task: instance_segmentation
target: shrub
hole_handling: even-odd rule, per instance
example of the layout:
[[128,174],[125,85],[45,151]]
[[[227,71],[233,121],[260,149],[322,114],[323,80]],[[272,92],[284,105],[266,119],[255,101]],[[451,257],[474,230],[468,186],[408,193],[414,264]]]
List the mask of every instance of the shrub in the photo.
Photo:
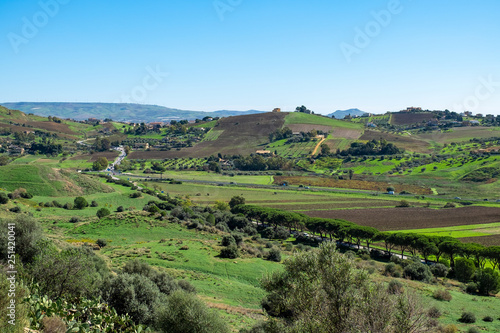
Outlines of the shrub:
[[62,319],[58,316],[52,316],[50,317],[44,317],[42,320],[43,333],[66,333],[67,328],[66,325]]
[[276,248],[272,248],[269,252],[267,259],[271,261],[280,262],[281,260],[281,252],[280,250]]
[[475,327],[472,327],[466,332],[471,333],[480,333],[479,329]]
[[403,286],[401,282],[396,280],[391,280],[388,285],[387,292],[391,294],[402,294],[404,290]]
[[476,318],[474,314],[471,312],[463,312],[459,320],[460,322],[465,323],[474,323],[476,322]]
[[107,241],[104,239],[98,239],[96,242],[97,245],[101,248],[105,247],[107,245]]
[[104,298],[112,307],[116,309],[117,313],[122,315],[128,313],[137,323],[152,324],[154,317],[154,310],[158,307],[161,295],[160,291],[156,284],[147,277],[139,274],[133,274],[123,273],[114,277],[107,282],[104,289]]
[[434,318],[438,318],[440,317],[442,313],[441,312],[438,308],[434,306],[429,309],[428,312],[429,317]]
[[401,200],[399,204],[395,207],[410,207],[410,203],[406,200]]
[[196,288],[191,284],[188,281],[184,280],[180,280],[177,282],[180,288],[187,292],[194,293],[196,293]]
[[227,236],[223,236],[221,243],[222,246],[225,246],[236,245],[236,243],[235,238],[231,235],[225,235]]
[[110,211],[106,208],[102,208],[97,211],[96,216],[100,219],[106,216],[110,215]]
[[69,202],[67,203],[65,203],[63,207],[64,209],[68,210],[72,210],[73,208],[73,204]]
[[443,207],[444,208],[456,208],[456,204],[451,202],[446,203]]
[[483,321],[488,322],[493,322],[494,320],[494,318],[490,316],[485,316],[483,319]]
[[478,288],[477,284],[473,282],[471,282],[467,284],[465,288],[466,293],[471,294],[475,294],[477,292]]
[[436,264],[431,266],[430,269],[433,275],[437,277],[446,277],[448,274],[450,270],[449,268],[444,265],[440,263],[438,263]]
[[491,268],[484,269],[478,270],[475,276],[475,280],[477,281],[477,288],[480,294],[485,295],[489,295],[490,293],[495,294],[499,292],[500,286],[500,278],[499,273]]
[[452,297],[452,296],[448,290],[435,290],[433,294],[433,298],[440,301],[451,301]]
[[168,297],[166,302],[156,309],[155,314],[155,326],[160,332],[177,333],[197,332],[198,333],[228,333],[229,329],[227,325],[217,313],[210,309],[200,300],[195,295],[182,291],[177,291]]
[[71,217],[69,221],[71,223],[76,223],[80,221],[81,220],[77,217]]
[[4,192],[0,192],[0,204],[7,204],[9,200],[9,198]]
[[119,212],[124,212],[125,210],[123,206],[118,206],[116,211]]
[[97,207],[100,205],[96,202],[98,201],[92,200],[91,204],[89,205],[92,207]]
[[454,333],[458,332],[458,328],[457,326],[453,324],[450,324],[446,326],[442,328],[441,328],[440,332],[445,333]]
[[142,194],[139,192],[134,192],[130,194],[130,198],[140,198]]
[[88,203],[86,199],[82,197],[76,197],[74,200],[74,208],[80,210],[85,208],[88,207]]
[[232,244],[233,245],[230,245],[221,249],[220,256],[222,258],[227,258],[234,259],[238,257],[239,257],[239,253],[238,249],[236,245]]
[[9,211],[15,213],[19,213],[21,212],[21,208],[17,206],[14,207],[9,209]]
[[432,279],[432,275],[430,270],[428,266],[424,264],[420,263],[413,263],[407,266],[406,266],[403,272],[403,276],[407,278],[409,278],[413,280],[424,281],[429,281]]
[[31,263],[40,252],[39,242],[43,241],[43,234],[41,224],[34,219],[28,216],[21,215],[13,219],[8,219],[0,220],[0,230],[3,230],[0,234],[0,259],[6,261],[8,257],[8,223],[15,223],[15,229],[16,255],[18,255],[23,263]]

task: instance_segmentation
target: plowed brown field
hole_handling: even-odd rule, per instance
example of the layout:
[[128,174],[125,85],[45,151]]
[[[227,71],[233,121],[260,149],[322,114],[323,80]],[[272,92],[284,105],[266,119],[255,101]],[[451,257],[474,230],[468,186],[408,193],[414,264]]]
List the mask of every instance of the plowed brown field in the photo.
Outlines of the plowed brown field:
[[494,223],[500,221],[500,208],[488,207],[462,207],[464,208],[449,209],[405,208],[356,209],[352,210],[313,211],[302,212],[313,217],[344,219],[355,223],[361,225],[374,227],[382,231],[418,229],[437,227],[446,227],[464,225]]

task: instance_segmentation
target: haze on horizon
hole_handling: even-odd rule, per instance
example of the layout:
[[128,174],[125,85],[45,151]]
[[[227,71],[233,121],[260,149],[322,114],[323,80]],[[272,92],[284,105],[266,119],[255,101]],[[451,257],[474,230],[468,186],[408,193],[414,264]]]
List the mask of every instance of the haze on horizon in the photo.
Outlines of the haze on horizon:
[[159,105],[186,110],[271,110],[276,107],[293,111],[297,105],[305,105],[313,111],[325,114],[340,109],[358,108],[364,111],[377,113],[400,110],[410,106],[434,109],[500,114],[500,73],[498,33],[500,26],[498,18],[500,3],[493,0],[474,2],[464,1],[397,0],[344,2],[322,0],[289,2],[282,0],[271,1],[220,0],[120,2],[116,1],[28,0],[21,2],[2,2],[0,70],[3,76],[0,82],[0,102],[124,102]]

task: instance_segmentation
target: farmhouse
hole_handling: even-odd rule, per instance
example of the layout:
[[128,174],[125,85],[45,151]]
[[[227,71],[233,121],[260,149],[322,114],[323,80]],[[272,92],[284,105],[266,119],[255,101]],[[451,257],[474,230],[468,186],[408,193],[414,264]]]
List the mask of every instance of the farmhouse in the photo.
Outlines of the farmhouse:
[[267,150],[258,150],[257,149],[256,154],[261,155],[270,155],[271,153],[271,151]]

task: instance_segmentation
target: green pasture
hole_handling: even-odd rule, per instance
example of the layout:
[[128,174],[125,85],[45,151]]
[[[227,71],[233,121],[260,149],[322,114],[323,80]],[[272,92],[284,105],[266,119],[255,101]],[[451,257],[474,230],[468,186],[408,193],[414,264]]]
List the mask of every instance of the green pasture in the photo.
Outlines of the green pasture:
[[[71,242],[96,240],[102,238],[108,240],[108,246],[101,250],[101,254],[109,258],[113,267],[119,267],[129,260],[136,258],[142,259],[156,266],[166,268],[175,276],[189,280],[197,289],[202,296],[210,298],[212,302],[225,304],[236,307],[240,306],[251,309],[259,309],[264,292],[259,286],[259,280],[266,274],[281,268],[280,264],[255,258],[222,259],[217,257],[220,251],[219,244],[222,236],[188,229],[175,223],[161,222],[139,216],[133,213],[123,213],[95,222],[82,224],[65,232],[64,238]],[[180,249],[186,246],[187,250]]]
[[[270,185],[274,182],[273,176],[269,175],[240,175],[234,174],[234,176],[224,175],[213,172],[197,171],[176,171],[168,170],[162,173],[162,179],[170,178],[177,180],[188,180],[212,182],[226,182],[228,183],[233,182],[237,184],[247,184]],[[160,174],[145,174],[137,170],[135,171],[130,171],[124,174],[122,178],[127,177],[127,173],[140,176],[146,178],[148,177],[160,180]],[[130,179],[134,181],[134,178]]]
[[309,124],[324,125],[334,127],[353,129],[362,129],[363,127],[362,125],[354,123],[338,120],[322,116],[315,115],[297,112],[290,112],[285,118],[285,126],[293,124]]
[[[456,238],[463,238],[483,236],[487,236],[496,234],[500,234],[500,222],[497,223],[480,224],[456,226],[439,228],[431,228],[417,229],[405,230],[404,233],[413,233],[424,234],[430,236],[448,236]],[[389,231],[392,233],[399,232],[397,231]],[[500,215],[498,220],[500,221]]]

